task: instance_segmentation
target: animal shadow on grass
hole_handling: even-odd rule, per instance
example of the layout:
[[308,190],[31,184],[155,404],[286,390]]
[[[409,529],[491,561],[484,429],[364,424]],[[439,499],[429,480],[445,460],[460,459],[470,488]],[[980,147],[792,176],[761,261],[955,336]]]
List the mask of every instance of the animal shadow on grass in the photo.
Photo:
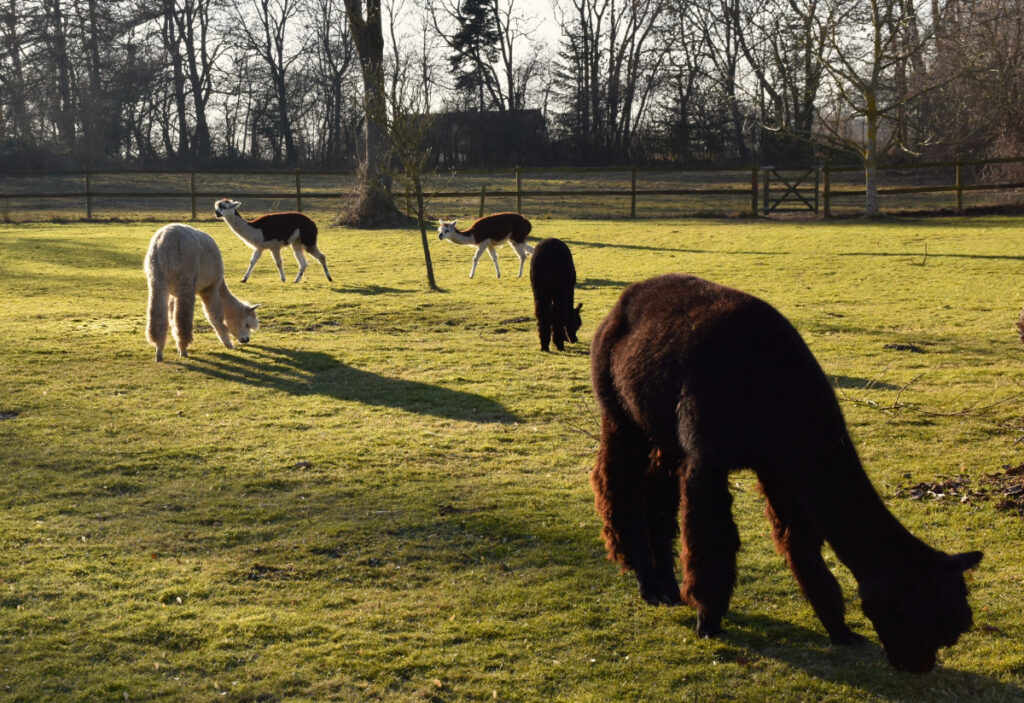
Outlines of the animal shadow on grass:
[[194,357],[189,367],[198,372],[228,381],[271,388],[295,395],[322,395],[341,400],[394,408],[418,414],[483,423],[497,422],[508,423],[518,422],[519,418],[498,402],[480,395],[415,381],[392,378],[346,365],[329,354],[248,344],[245,349],[250,353],[243,357],[218,351],[202,358]]
[[[863,690],[865,694],[884,695],[887,699],[909,703],[933,699],[935,691],[959,692],[963,696],[973,694],[984,700],[1022,700],[1024,690],[1017,686],[1003,683],[981,674],[938,666],[934,671],[926,674],[902,673],[892,671],[882,646],[871,640],[852,646],[830,646],[826,633],[764,615],[731,610],[726,617],[726,630],[719,639],[728,656],[747,659],[750,654],[784,663],[818,679],[846,685]],[[861,634],[873,636],[870,630]],[[954,647],[965,647],[961,641]],[[884,683],[877,685],[880,676]]]

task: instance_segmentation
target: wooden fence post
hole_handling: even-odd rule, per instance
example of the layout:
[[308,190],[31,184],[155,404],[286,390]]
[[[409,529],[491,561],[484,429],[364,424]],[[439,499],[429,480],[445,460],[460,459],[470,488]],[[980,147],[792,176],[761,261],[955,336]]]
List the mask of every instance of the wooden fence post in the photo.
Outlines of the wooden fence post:
[[827,162],[824,166],[823,191],[822,198],[823,196],[824,216],[826,218],[831,218],[831,176],[830,167]]
[[519,166],[516,166],[515,174],[516,182],[516,212],[521,214],[521,203],[522,199],[521,180],[521,170]]
[[751,215],[756,217],[758,209],[758,168],[756,165],[751,167]]
[[479,217],[483,218],[485,210],[486,188],[486,184],[483,184],[481,187],[479,209]]
[[770,171],[771,167],[763,167],[763,178],[764,182],[763,189],[763,213],[766,217],[769,213],[770,197],[769,193],[770,191]]
[[814,212],[817,216],[819,212],[819,193],[821,173],[821,167],[820,164],[815,166],[814,200]]
[[962,214],[963,208],[963,163],[959,158],[956,163],[955,172],[956,202],[956,211],[958,214]]
[[191,210],[191,220],[194,221],[197,219],[197,210],[196,189],[195,185],[196,179],[195,171],[189,171],[190,181],[190,188]]
[[631,219],[636,219],[636,201],[637,169],[634,164],[631,168],[631,200],[630,215]]
[[301,173],[299,168],[295,168],[295,183],[296,191],[297,211],[302,212],[301,178]]
[[85,173],[85,187],[86,193],[87,215],[87,220],[92,220],[92,200],[91,177],[91,172],[87,170]]

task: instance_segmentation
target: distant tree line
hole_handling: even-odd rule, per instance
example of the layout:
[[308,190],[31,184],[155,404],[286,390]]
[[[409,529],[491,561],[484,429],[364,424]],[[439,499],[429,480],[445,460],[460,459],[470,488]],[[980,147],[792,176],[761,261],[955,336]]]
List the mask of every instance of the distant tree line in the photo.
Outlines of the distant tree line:
[[[1024,0],[556,0],[554,32],[544,32],[520,0],[382,0],[381,9],[384,104],[423,117],[419,138],[426,168],[568,165],[673,164],[685,166],[807,163],[824,158],[871,163],[916,158],[981,157],[1024,154]],[[133,165],[357,168],[363,160],[367,83],[343,0],[0,0],[0,171]]]

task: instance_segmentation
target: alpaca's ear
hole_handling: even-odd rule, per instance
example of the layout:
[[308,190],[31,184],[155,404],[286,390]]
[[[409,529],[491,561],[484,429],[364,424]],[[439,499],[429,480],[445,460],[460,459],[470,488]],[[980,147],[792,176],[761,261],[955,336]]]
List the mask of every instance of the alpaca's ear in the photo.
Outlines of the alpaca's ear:
[[581,311],[583,303],[580,303],[578,304],[577,304],[575,309],[576,311],[577,312]]
[[955,565],[961,570],[967,570],[973,568],[979,564],[983,556],[983,552],[979,551],[971,551],[953,555],[951,555]]
[[252,304],[254,305],[250,305],[249,308],[251,310],[255,310],[261,306],[261,304]]

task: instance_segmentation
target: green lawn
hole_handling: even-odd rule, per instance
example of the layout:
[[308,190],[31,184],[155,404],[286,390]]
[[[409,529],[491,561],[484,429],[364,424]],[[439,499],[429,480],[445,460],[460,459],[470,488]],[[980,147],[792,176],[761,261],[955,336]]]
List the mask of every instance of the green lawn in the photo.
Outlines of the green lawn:
[[[321,227],[321,245],[336,281],[329,284],[312,261],[301,284],[281,283],[268,255],[242,285],[249,250],[206,213],[201,224],[220,242],[232,291],[260,307],[261,328],[246,347],[226,351],[201,318],[190,358],[157,363],[144,335],[146,286],[141,264],[154,224],[0,224],[0,639],[0,699],[30,701],[518,700],[523,701],[1011,701],[1024,699],[1024,516],[998,508],[1002,495],[911,499],[910,485],[959,479],[983,489],[986,477],[1024,462],[1024,349],[1012,328],[1024,299],[1024,219],[994,218],[886,222],[626,221],[536,220],[534,235],[561,237],[574,250],[584,319],[579,343],[563,354],[539,352],[528,279],[518,279],[511,248],[500,249],[503,279],[484,256],[474,280],[467,279],[472,250],[430,239],[441,293],[428,293],[416,231],[367,232]],[[890,668],[858,600],[851,574],[828,555],[846,592],[850,623],[871,642],[853,649],[833,648],[771,543],[753,476],[734,475],[735,514],[742,536],[738,584],[722,639],[698,640],[693,610],[649,607],[639,599],[634,578],[606,562],[587,476],[596,450],[597,413],[589,388],[588,348],[593,330],[627,283],[669,271],[692,272],[748,291],[771,302],[796,325],[834,383],[868,473],[892,510],[914,533],[945,551],[985,550],[985,559],[969,580],[976,624],[927,676],[904,675]],[[297,265],[284,254],[289,281]]]

